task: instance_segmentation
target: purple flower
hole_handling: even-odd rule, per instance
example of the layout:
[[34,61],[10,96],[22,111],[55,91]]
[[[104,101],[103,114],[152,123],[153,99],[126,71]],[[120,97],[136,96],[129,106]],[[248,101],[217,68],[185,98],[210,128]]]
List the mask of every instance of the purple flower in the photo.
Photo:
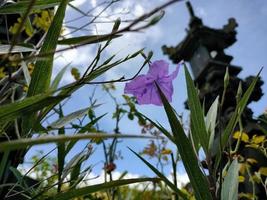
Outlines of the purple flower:
[[170,102],[172,101],[173,87],[172,80],[175,79],[178,73],[179,69],[179,63],[176,69],[172,74],[168,75],[168,70],[169,64],[163,60],[159,60],[154,62],[149,66],[149,70],[147,74],[145,75],[140,75],[138,76],[130,82],[126,84],[124,91],[127,94],[132,94],[136,97],[139,104],[147,104],[162,105],[162,104],[155,82],[157,83],[168,100]]

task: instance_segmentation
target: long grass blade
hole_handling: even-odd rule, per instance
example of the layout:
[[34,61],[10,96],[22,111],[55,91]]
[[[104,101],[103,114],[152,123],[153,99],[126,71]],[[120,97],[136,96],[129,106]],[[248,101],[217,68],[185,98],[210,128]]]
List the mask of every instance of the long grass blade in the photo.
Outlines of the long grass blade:
[[195,127],[191,130],[193,138],[197,138],[206,153],[208,152],[209,139],[205,124],[204,115],[201,104],[199,100],[198,94],[193,81],[187,68],[185,66],[185,71],[186,81],[187,87],[188,101],[190,112],[192,126],[194,126]]
[[117,138],[133,138],[154,139],[157,137],[149,136],[145,136],[125,134],[126,135],[120,134],[114,134],[89,133],[85,134],[68,135],[48,136],[44,136],[37,138],[28,138],[3,142],[0,143],[0,152],[2,152],[8,150],[22,149],[25,148],[40,144],[57,143],[62,143],[70,141],[75,141],[89,139],[93,139],[98,138],[102,139]]
[[194,151],[192,145],[184,132],[183,128],[178,119],[173,109],[166,98],[158,85],[156,84],[166,113],[172,130],[175,142],[181,157],[187,173],[195,193],[195,196],[197,200],[210,200],[212,199],[211,194],[209,190],[209,185],[201,170],[200,171],[199,163],[196,156]]
[[160,172],[152,165],[141,156],[139,155],[134,151],[130,148],[129,148],[132,152],[148,166],[152,171],[168,185],[171,189],[181,197],[184,199],[187,199],[187,196],[178,188],[172,183]]
[[52,198],[52,199],[57,200],[68,200],[73,198],[78,197],[95,192],[117,187],[130,184],[144,182],[150,181],[151,182],[157,181],[159,179],[153,178],[138,178],[134,179],[130,179],[118,180],[105,183],[102,184],[98,184],[81,188],[77,189],[70,190],[66,192],[59,194]]

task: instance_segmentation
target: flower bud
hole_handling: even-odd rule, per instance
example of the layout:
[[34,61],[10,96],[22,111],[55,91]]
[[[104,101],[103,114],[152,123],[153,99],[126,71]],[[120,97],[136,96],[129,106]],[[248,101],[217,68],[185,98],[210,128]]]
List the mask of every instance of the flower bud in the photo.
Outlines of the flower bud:
[[224,88],[228,88],[227,87],[229,83],[229,70],[227,66],[226,71],[224,77]]

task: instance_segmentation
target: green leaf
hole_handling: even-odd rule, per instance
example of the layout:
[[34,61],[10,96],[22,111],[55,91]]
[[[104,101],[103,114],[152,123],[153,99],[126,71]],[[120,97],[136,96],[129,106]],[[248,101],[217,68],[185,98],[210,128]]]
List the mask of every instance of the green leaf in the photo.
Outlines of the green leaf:
[[[30,84],[27,96],[32,96],[41,93],[43,93],[49,89],[51,76],[53,64],[53,58],[54,54],[49,54],[51,55],[47,56],[45,60],[38,60],[35,65],[32,76],[31,84]],[[60,35],[62,25],[65,14],[65,10],[68,2],[68,0],[62,0],[60,4],[54,17],[50,27],[49,28],[40,52],[40,54],[50,52],[54,52],[56,48],[59,35]]]
[[29,114],[37,111],[49,105],[60,102],[61,100],[65,98],[65,96],[56,96],[54,97],[47,94],[42,94],[38,95],[26,98],[20,101],[19,101],[2,106],[0,106],[0,122],[4,122],[13,120],[19,117],[21,117],[25,115],[25,114]]
[[178,188],[165,177],[165,175],[160,172],[152,165],[141,156],[139,155],[130,148],[129,147],[130,151],[131,151],[140,159],[149,167],[152,171],[168,185],[172,190],[184,199],[188,199],[186,195]]
[[226,146],[227,142],[228,141],[231,134],[235,127],[238,122],[238,120],[241,116],[244,110],[251,95],[257,82],[259,78],[260,72],[261,74],[262,68],[259,73],[258,73],[256,77],[251,84],[244,94],[240,101],[239,102],[234,113],[231,118],[230,122],[228,124],[223,134],[222,139],[222,144],[223,148]]
[[[167,115],[173,134],[175,142],[188,175],[194,191],[197,200],[210,200],[212,199],[211,194],[209,190],[209,185],[206,178],[203,174],[199,167],[199,163],[196,156],[191,143],[187,137],[184,131],[182,126],[179,121],[173,109],[166,98],[158,85],[156,84],[162,101],[164,106],[165,111]],[[189,89],[192,90],[192,88]]]
[[43,136],[36,138],[23,138],[16,140],[7,141],[3,142],[0,143],[0,152],[2,152],[8,150],[22,149],[33,146],[34,145],[40,144],[55,143],[62,143],[70,141],[75,141],[82,140],[99,138],[103,139],[116,138],[136,138],[151,139],[155,139],[155,137],[151,136],[145,136],[125,134],[126,135],[120,134],[107,134],[101,133],[97,132],[99,133],[90,133],[84,134],[68,135],[48,136]]
[[79,165],[88,158],[88,153],[80,152],[78,153],[74,156],[73,157],[66,165],[63,170],[61,179],[64,180],[68,175],[69,174],[75,169],[75,166]]
[[191,122],[193,127],[195,128],[191,129],[193,138],[197,138],[206,154],[207,154],[208,151],[209,139],[205,124],[204,116],[200,101],[199,100],[197,89],[195,88],[194,83],[187,68],[185,66],[185,72],[187,88],[188,100],[189,109],[190,109]]
[[53,198],[51,199],[60,200],[68,200],[73,198],[82,196],[99,191],[117,187],[134,183],[145,182],[149,181],[153,182],[158,180],[159,179],[151,178],[138,178],[136,179],[130,179],[118,180],[105,183],[99,184],[94,185],[76,189],[70,190],[66,192],[58,194]]
[[214,138],[216,123],[218,109],[219,101],[219,96],[217,96],[217,97],[213,103],[212,104],[207,114],[206,118],[206,122],[207,131],[209,135],[209,151],[213,150],[212,149]]
[[8,176],[4,173],[7,172],[7,167],[10,161],[8,160],[10,153],[10,151],[5,151],[4,154],[1,159],[0,168],[0,179],[2,183],[3,179],[4,179]]
[[[36,51],[35,49],[27,47],[15,45],[16,46],[13,46],[11,53],[18,53],[27,52],[31,52]],[[0,47],[0,55],[3,54],[8,54],[10,49],[11,45],[5,44],[1,44]]]
[[[259,78],[260,72],[261,74],[262,69],[261,69],[243,96],[236,107],[236,108],[229,121],[221,137],[221,146],[217,144],[213,152],[213,155],[217,155],[216,158],[215,164],[215,168],[217,169],[219,165],[221,159],[221,155],[220,151],[223,151],[226,146],[228,141],[229,141],[230,136],[233,132],[245,108],[250,97]],[[217,141],[218,143],[220,142],[218,141]]]
[[[62,144],[57,144],[57,156],[58,172],[58,180],[57,191],[59,192],[61,191],[62,181],[62,174],[64,167],[65,161],[65,157],[67,153],[66,154],[65,145],[64,143]],[[58,130],[58,135],[65,135],[65,128],[63,127]],[[61,104],[59,104],[59,117],[61,117],[63,116],[63,112]]]
[[103,35],[99,35],[83,36],[75,37],[64,39],[59,40],[58,43],[60,45],[69,45],[86,44],[92,44],[101,42],[109,40],[110,38],[112,39],[120,37],[122,35],[112,35],[107,34]]
[[72,113],[71,113],[68,115],[60,118],[54,122],[49,125],[48,128],[56,129],[61,128],[67,124],[68,124],[73,121],[77,119],[78,118],[82,117],[87,114],[89,108],[87,107],[88,108],[81,109]]
[[59,72],[54,79],[50,87],[51,92],[52,91],[56,90],[63,76],[67,69],[70,65],[70,63],[68,64],[59,71]]
[[80,133],[83,133],[87,131],[90,131],[95,124],[102,118],[108,113],[106,113],[102,115],[98,117],[97,117],[84,126],[80,129]]
[[28,67],[25,61],[21,61],[21,64],[24,76],[27,86],[29,86],[31,79],[30,73],[29,72]]
[[[36,95],[41,93],[45,93],[49,89],[51,76],[52,72],[54,54],[52,53],[45,58],[47,59],[37,60],[33,71],[32,76],[27,95],[28,97]],[[65,14],[66,7],[69,0],[62,0],[59,6],[51,24],[49,28],[41,49],[39,54],[50,52],[54,52],[56,48],[59,35],[60,35],[62,25]],[[22,135],[30,134],[29,133],[33,124],[37,123],[36,118],[34,113],[27,115],[23,118],[22,125]]]
[[[2,7],[0,7],[0,14],[15,14],[24,13],[27,9],[31,1],[30,0],[26,0],[24,1],[20,1],[12,4],[8,4]],[[35,4],[33,7],[33,9],[45,9],[54,7],[58,5],[61,1],[62,0],[36,0]]]
[[164,10],[161,10],[161,11],[157,16],[153,17],[149,23],[149,25],[155,25],[156,24],[163,18],[165,14]]
[[226,176],[224,179],[222,186],[221,196],[221,200],[237,200],[238,198],[238,179],[239,165],[237,159],[236,159],[234,160],[233,160],[229,168]]

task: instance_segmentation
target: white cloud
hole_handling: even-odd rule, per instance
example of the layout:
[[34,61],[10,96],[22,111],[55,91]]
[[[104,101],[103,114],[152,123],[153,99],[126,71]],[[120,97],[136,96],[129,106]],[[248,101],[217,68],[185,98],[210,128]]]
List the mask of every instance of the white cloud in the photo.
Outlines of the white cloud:
[[[85,177],[85,181],[87,179],[90,179],[85,182],[86,185],[91,185],[105,183],[104,172],[103,170],[100,174],[101,175],[97,175],[93,173],[92,173]],[[184,186],[189,182],[189,179],[186,173],[181,174],[177,172],[177,186],[180,188]],[[128,173],[122,178],[125,179],[129,179],[140,178],[143,176],[136,174]],[[130,187],[134,187],[141,190],[144,189],[144,186],[147,185],[148,181],[145,185],[143,184],[138,183],[134,184],[131,184]],[[117,180],[121,177],[122,173],[117,171],[112,174],[113,180]],[[173,182],[173,178],[171,174],[166,177],[172,182]],[[152,185],[149,186],[148,189],[152,189]]]
[[96,0],[91,0],[91,3],[92,7],[95,7],[97,4]]
[[[189,183],[189,178],[187,174],[186,173],[182,173],[182,174],[177,172],[177,184],[178,188],[182,188],[184,186],[188,183]],[[171,173],[167,178],[172,182],[173,182],[173,176]]]
[[199,7],[197,7],[196,10],[196,15],[200,17],[206,17],[207,16],[207,12],[203,9],[205,8]]
[[[54,78],[59,71],[64,67],[69,64],[73,67],[74,67],[78,68],[81,73],[85,71],[85,69],[92,59],[94,55],[93,56],[92,49],[88,46],[84,46],[86,47],[83,47],[72,49],[65,51],[62,52],[55,55],[54,65],[53,72],[53,77],[51,78]],[[75,80],[74,79],[71,74],[70,71],[71,68],[69,68],[63,77],[62,82],[62,83],[66,84],[71,82]],[[66,46],[62,47],[65,48],[65,47]]]
[[85,3],[85,2],[89,0],[75,0],[70,2],[73,6],[78,7],[79,7]]

